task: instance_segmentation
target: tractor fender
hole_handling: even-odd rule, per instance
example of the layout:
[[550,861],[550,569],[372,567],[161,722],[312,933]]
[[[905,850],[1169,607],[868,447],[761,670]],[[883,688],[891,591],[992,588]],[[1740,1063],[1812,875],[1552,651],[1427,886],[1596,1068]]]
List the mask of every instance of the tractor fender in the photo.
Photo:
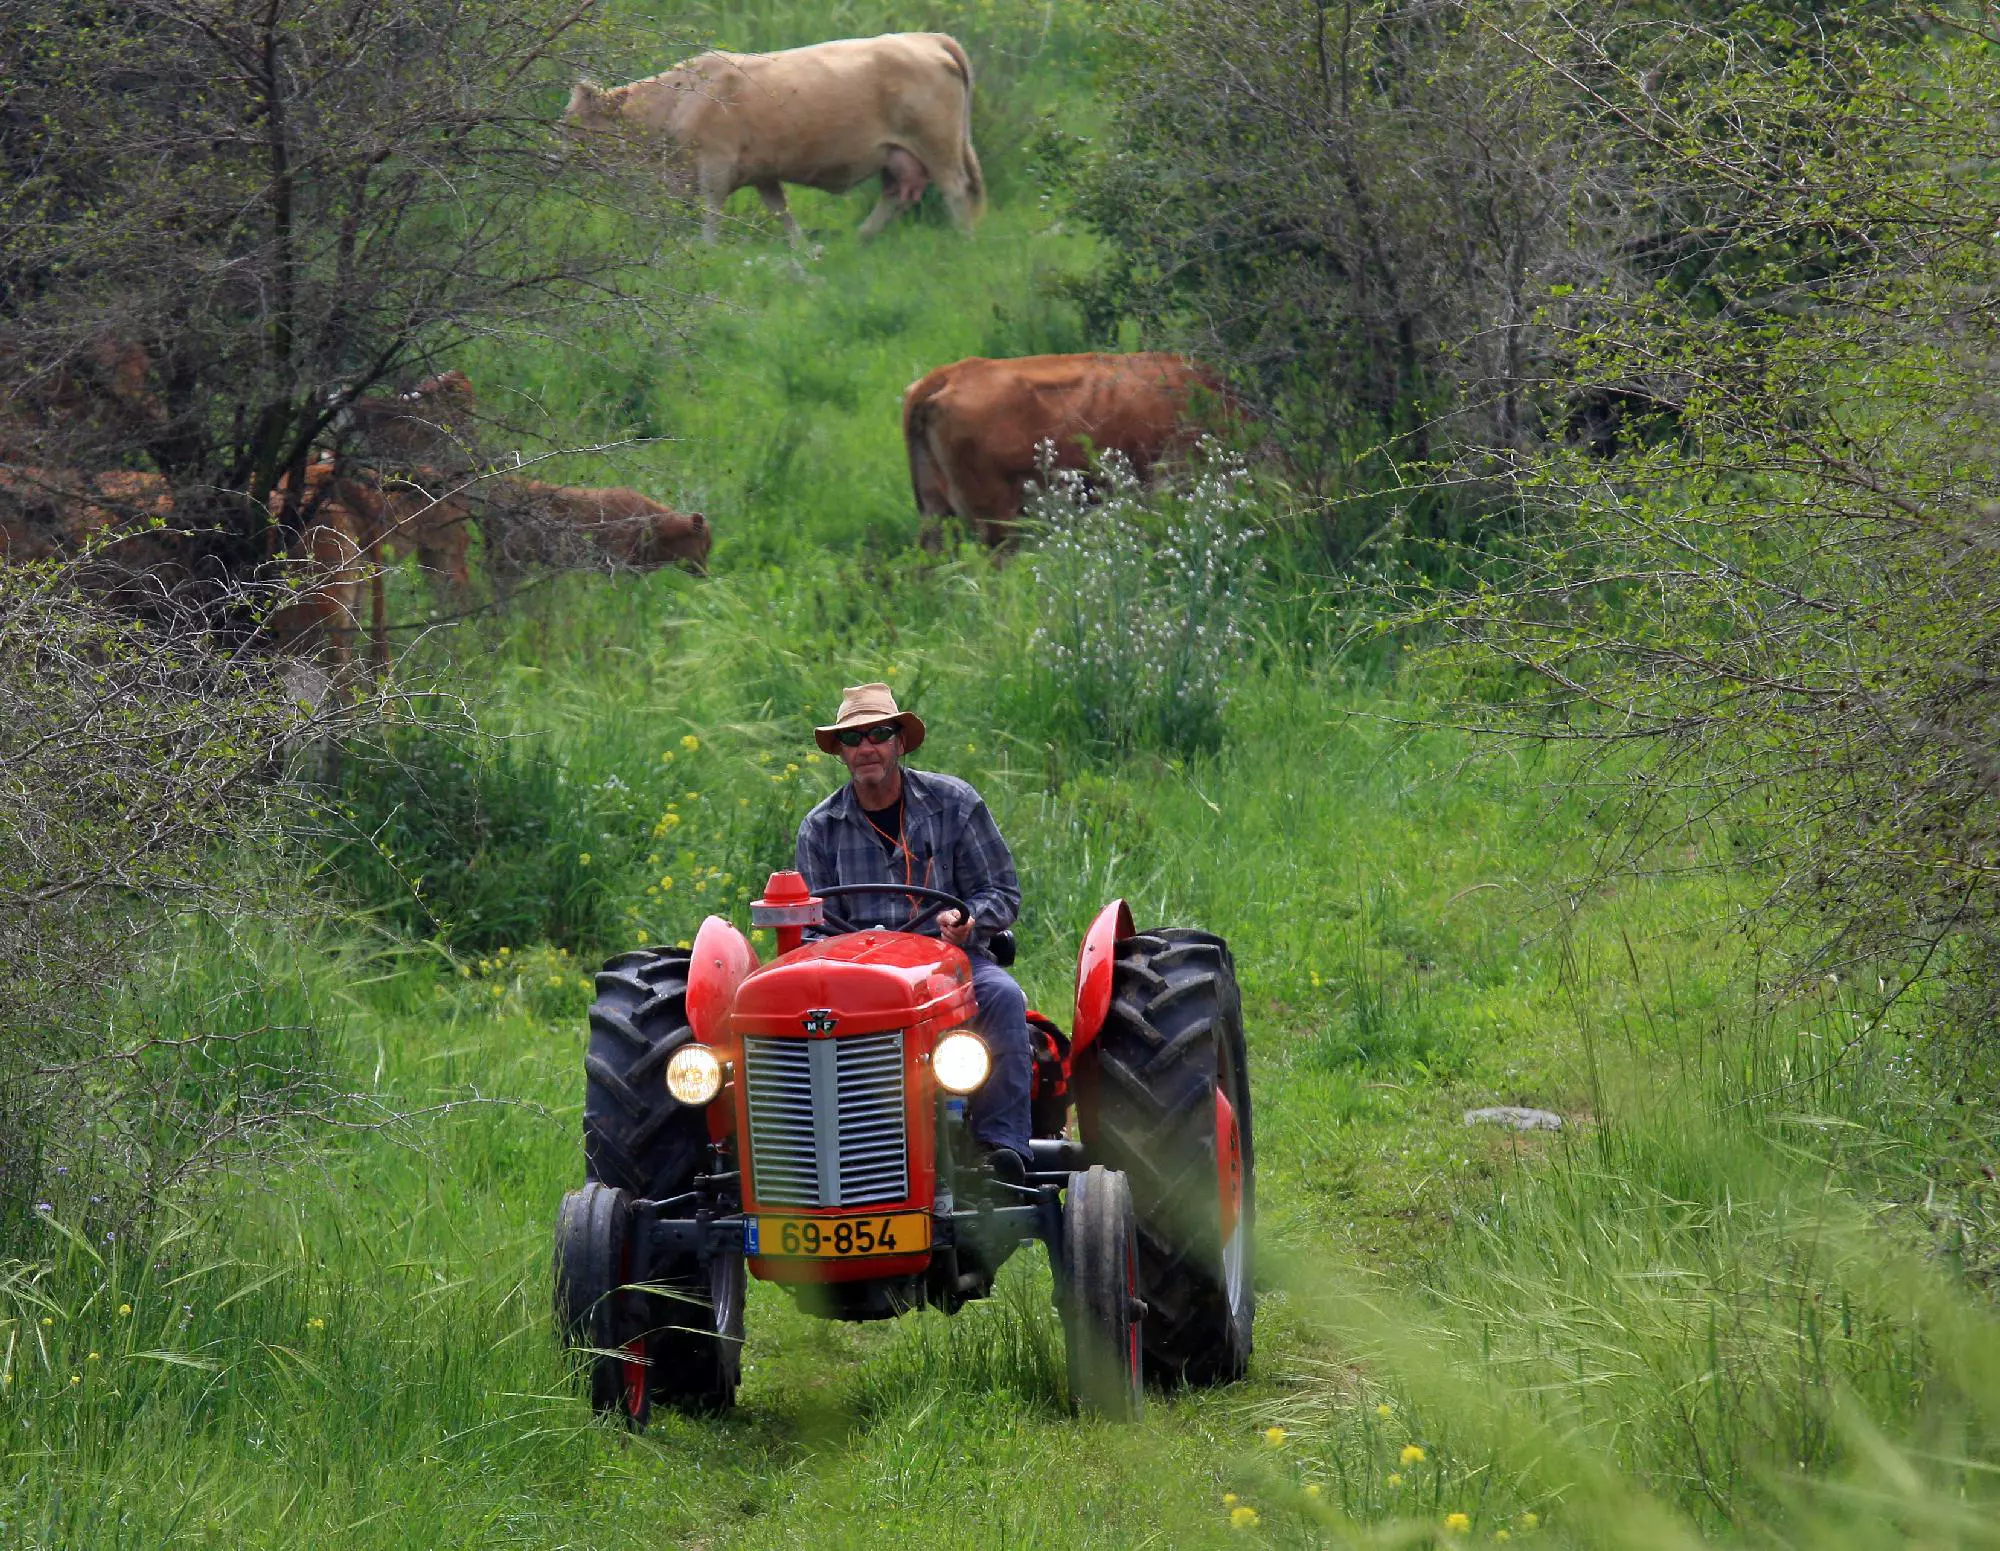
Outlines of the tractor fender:
[[[694,939],[690,959],[686,998],[689,1025],[696,1041],[711,1047],[732,1067],[740,1065],[739,1043],[729,1020],[735,996],[743,980],[760,965],[756,952],[742,933],[726,919],[712,914],[705,919]],[[707,1106],[710,1137],[721,1142],[733,1128],[734,1106],[725,1087],[724,1095]]]
[[693,940],[686,996],[689,1023],[698,1042],[720,1048],[734,1044],[728,1021],[736,992],[744,979],[760,965],[757,955],[744,935],[727,919],[712,914],[705,919]]
[[1111,1002],[1115,943],[1134,934],[1132,917],[1125,900],[1117,899],[1104,906],[1085,933],[1079,952],[1071,1052],[1072,1062],[1093,1042],[1107,1017]]

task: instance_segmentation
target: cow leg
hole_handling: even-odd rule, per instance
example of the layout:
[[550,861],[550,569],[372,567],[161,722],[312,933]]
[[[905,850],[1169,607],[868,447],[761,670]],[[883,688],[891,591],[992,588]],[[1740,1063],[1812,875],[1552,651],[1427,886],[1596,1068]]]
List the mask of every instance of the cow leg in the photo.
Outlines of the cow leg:
[[901,147],[891,147],[887,153],[881,175],[882,187],[880,198],[860,229],[859,235],[864,239],[873,237],[896,215],[914,205],[922,196],[929,183],[929,174],[923,163],[913,154]]
[[788,238],[794,248],[804,247],[804,240],[802,230],[789,208],[782,183],[771,182],[757,185],[757,191],[767,211],[781,219]]
[[390,668],[390,652],[386,615],[385,584],[382,561],[378,549],[369,577],[371,609],[369,651],[371,666],[378,677],[386,677]]

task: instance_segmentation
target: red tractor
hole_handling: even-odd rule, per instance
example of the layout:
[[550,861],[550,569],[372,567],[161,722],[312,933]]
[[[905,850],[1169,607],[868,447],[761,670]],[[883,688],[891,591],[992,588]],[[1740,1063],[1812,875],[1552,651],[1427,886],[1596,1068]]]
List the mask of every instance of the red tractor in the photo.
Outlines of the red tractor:
[[656,1404],[708,1411],[732,1404],[740,1376],[747,1275],[778,1284],[814,1313],[866,1321],[925,1305],[951,1311],[990,1292],[997,1269],[1030,1238],[1048,1246],[1076,1401],[1113,1419],[1140,1413],[1144,1382],[1214,1384],[1242,1376],[1252,1349],[1254,1200],[1251,1102],[1234,962],[1222,938],[1186,928],[1136,933],[1122,900],[1099,913],[1080,946],[1071,1033],[1033,1012],[1033,1157],[1024,1187],[988,1173],[966,1127],[966,1100],[988,1075],[965,953],[918,929],[963,900],[914,888],[915,914],[897,930],[858,926],[837,912],[843,897],[884,890],[832,887],[813,897],[797,873],[775,872],[752,910],[753,924],[776,928],[778,957],[762,965],[745,936],[722,917],[708,917],[687,952],[651,948],[614,957],[597,977],[586,1061],[585,1186],[564,1197],[556,1228],[555,1299],[558,1327],[582,1360],[594,1406],[642,1427]]

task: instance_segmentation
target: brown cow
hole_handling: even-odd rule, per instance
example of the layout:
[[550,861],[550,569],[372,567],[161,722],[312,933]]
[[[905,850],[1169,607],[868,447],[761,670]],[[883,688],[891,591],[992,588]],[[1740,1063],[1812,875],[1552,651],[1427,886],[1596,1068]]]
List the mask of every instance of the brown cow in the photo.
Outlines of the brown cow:
[[643,570],[675,564],[697,574],[705,572],[713,536],[703,513],[682,514],[629,488],[564,487],[531,480],[506,478],[493,481],[487,560],[496,572],[517,574],[531,567],[580,568],[599,564]]
[[[365,483],[343,475],[330,457],[307,466],[299,539],[291,546],[290,579],[296,587],[295,596],[267,613],[263,635],[280,651],[316,647],[337,679],[345,675],[354,660],[356,640],[361,630],[364,592],[368,600],[368,657],[376,673],[387,673],[390,664],[380,540],[384,519],[380,494]],[[281,514],[285,491],[282,487],[270,497],[273,516]]]
[[576,84],[564,118],[573,128],[665,143],[669,184],[682,198],[698,194],[705,203],[704,238],[714,242],[722,203],[737,189],[752,185],[797,247],[804,238],[786,203],[785,182],[842,193],[879,174],[883,181],[882,195],[859,231],[871,237],[935,180],[959,229],[969,232],[984,209],[983,174],[971,140],[972,67],[961,45],[945,33],[904,33],[834,41],[767,54],[704,53],[658,75],[608,90],[586,81]]
[[1092,454],[1120,451],[1143,478],[1164,458],[1185,449],[1199,432],[1197,409],[1206,398],[1226,413],[1231,405],[1224,383],[1207,369],[1169,353],[1055,355],[1009,359],[968,358],[932,371],[905,390],[902,418],[917,509],[928,518],[955,516],[971,524],[988,545],[1004,545],[1023,506],[1025,487],[1038,476],[1038,447],[1053,442],[1056,468],[1086,470]]
[[423,381],[412,390],[396,395],[369,395],[354,400],[335,424],[344,441],[338,460],[345,479],[378,488],[379,495],[368,510],[354,509],[364,522],[362,535],[371,550],[414,550],[423,569],[443,579],[461,600],[469,589],[468,555],[470,510],[455,486],[471,467],[476,392],[468,376],[456,368]]
[[166,407],[151,386],[153,362],[143,345],[106,336],[90,343],[57,366],[33,370],[9,354],[0,363],[0,460],[25,462],[75,453],[79,434],[98,444],[132,445],[158,437],[169,423]]
[[336,429],[345,433],[347,448],[356,458],[375,468],[403,469],[418,465],[455,465],[469,461],[466,455],[473,429],[477,398],[473,385],[465,372],[454,369],[420,382],[414,389],[395,395],[369,395],[354,399],[335,422]]

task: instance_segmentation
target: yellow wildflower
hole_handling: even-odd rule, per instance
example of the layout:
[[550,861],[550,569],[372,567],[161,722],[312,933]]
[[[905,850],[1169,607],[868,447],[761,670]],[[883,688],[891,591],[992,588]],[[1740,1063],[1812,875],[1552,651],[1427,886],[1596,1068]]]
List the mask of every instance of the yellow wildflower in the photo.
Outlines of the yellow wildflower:
[[1399,1463],[1406,1467],[1415,1464],[1423,1462],[1426,1458],[1425,1450],[1420,1446],[1413,1444],[1407,1444],[1400,1450]]
[[805,754],[805,763],[809,765],[815,765],[821,762],[823,757],[818,751],[812,751]]
[[797,773],[800,767],[795,763],[787,762],[784,773],[787,775],[792,775]]
[[689,752],[697,751],[701,745],[698,737],[692,734],[682,736],[681,747]]
[[1444,1528],[1448,1534],[1465,1534],[1470,1531],[1470,1516],[1462,1512],[1454,1512],[1446,1515],[1444,1522]]
[[676,758],[672,750],[662,751],[661,760],[664,763],[670,763]]
[[674,878],[670,875],[663,875],[659,881],[658,887],[662,890],[671,890],[674,885]]
[[96,1351],[90,1351],[86,1361],[95,1362],[100,1360],[100,1354]]
[[1256,1508],[1241,1504],[1231,1509],[1229,1517],[1231,1527],[1235,1529],[1246,1529],[1254,1527],[1259,1523],[1259,1516]]
[[1317,1483],[1311,1483],[1304,1486],[1305,1495],[1310,1499],[1317,1501],[1322,1496],[1322,1487]]
[[758,762],[761,764],[767,764],[771,762],[774,756],[769,750],[758,753]]
[[1392,1490],[1400,1488],[1403,1484],[1403,1477],[1396,1473],[1391,1473],[1386,1478],[1386,1485]]
[[1376,1408],[1376,1413],[1379,1418],[1386,1420],[1390,1418],[1393,1414],[1392,1407],[1387,1403],[1380,1403]]
[[578,864],[585,867],[591,865],[592,857],[590,852],[583,852],[578,854]]
[[1512,1537],[1510,1532],[1504,1528],[1496,1530],[1494,1538],[1498,1542],[1505,1542],[1510,1541]]
[[739,797],[738,802],[739,808],[746,808],[749,804],[749,799]]
[[1532,1531],[1539,1526],[1539,1516],[1534,1511],[1521,1513],[1519,1521],[1523,1530]]
[[691,802],[695,802],[700,800],[701,794],[697,791],[684,791],[684,800]]
[[1239,1500],[1237,1495],[1233,1492],[1225,1492],[1222,1496],[1222,1502],[1225,1507],[1233,1507]]
[[1286,1430],[1281,1426],[1274,1425],[1264,1429],[1263,1436],[1266,1443],[1273,1447],[1282,1446],[1288,1436]]
[[503,959],[508,958],[511,954],[511,948],[503,946],[496,951],[498,951],[498,956]]
[[690,949],[691,945],[690,941],[686,939],[677,940],[676,948],[684,951]]
[[662,817],[661,823],[665,828],[670,829],[679,825],[683,820],[677,812],[670,811]]
[[132,1306],[128,1303],[122,1303],[118,1308],[117,1312],[120,1317],[129,1317],[132,1312]]
[[469,978],[472,972],[470,966],[464,965],[460,965],[457,972],[461,978]]
[[41,1326],[45,1328],[51,1327],[53,1323],[52,1317],[44,1316],[40,1322]]
[[312,1317],[307,1322],[307,1329],[315,1331],[319,1331],[325,1329],[325,1321],[323,1317]]
[[81,1376],[73,1374],[70,1379],[70,1385],[75,1386],[80,1385],[82,1381]]

